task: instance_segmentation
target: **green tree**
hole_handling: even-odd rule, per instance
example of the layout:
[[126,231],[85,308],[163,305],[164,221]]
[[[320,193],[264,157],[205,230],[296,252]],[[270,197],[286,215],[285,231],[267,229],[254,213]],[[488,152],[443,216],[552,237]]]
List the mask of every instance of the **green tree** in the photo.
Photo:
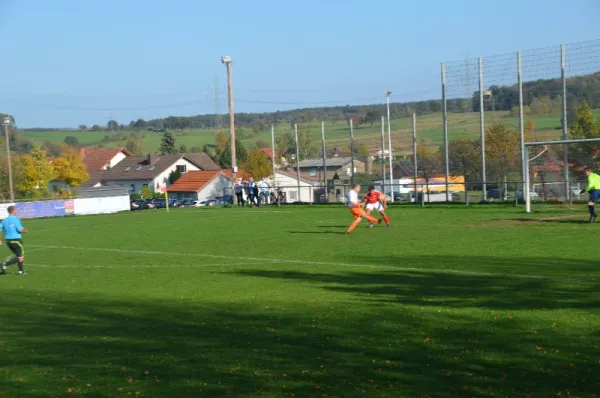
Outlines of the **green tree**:
[[91,129],[93,131],[100,131],[101,129],[101,128],[98,124],[94,124]]
[[171,185],[175,183],[180,177],[181,179],[182,173],[177,169],[175,170],[169,174],[169,181]]
[[183,154],[188,152],[188,149],[186,145],[185,144],[181,144],[179,149],[179,153]]
[[18,192],[27,193],[32,193],[33,195],[38,197],[47,192],[49,182],[53,179],[54,173],[53,169],[48,159],[47,153],[40,146],[34,146],[30,154],[23,155],[18,159],[19,167],[22,173],[22,177],[19,183],[16,187]]
[[[220,166],[224,169],[230,169],[232,166],[231,154],[230,147],[229,142],[220,156],[218,162]],[[247,151],[241,141],[236,140],[236,160],[238,165],[245,163],[248,157]]]
[[141,197],[142,199],[146,198],[150,198],[154,197],[154,192],[147,187],[148,186],[143,186],[141,192]]
[[79,129],[83,131],[87,130],[87,125],[83,124],[82,124],[78,126]]
[[592,110],[588,104],[584,102],[580,105],[574,122],[571,129],[571,137],[574,139],[583,139],[598,138],[600,135],[600,120],[596,121],[594,119],[594,115]]
[[79,141],[77,137],[71,136],[66,136],[63,142],[66,145],[75,148],[80,146]]
[[113,120],[110,120],[107,124],[107,128],[112,131],[113,131],[117,130],[119,125],[117,121]]
[[365,123],[369,123],[372,128],[373,124],[378,121],[381,120],[381,113],[376,110],[372,110],[367,112],[364,119]]
[[[454,176],[462,175],[464,178],[466,183],[475,181],[481,174],[481,158],[480,141],[476,139],[467,137],[466,136],[450,141],[448,144],[449,168],[450,174]],[[464,186],[467,193],[468,191],[468,183]],[[466,195],[467,199],[468,202],[468,195]]]
[[162,137],[159,152],[161,155],[176,154],[177,152],[176,144],[176,140],[173,134],[169,131],[165,131]]
[[271,162],[263,152],[258,149],[254,148],[249,152],[247,161],[243,165],[244,171],[256,179],[260,179],[272,175],[272,166]]

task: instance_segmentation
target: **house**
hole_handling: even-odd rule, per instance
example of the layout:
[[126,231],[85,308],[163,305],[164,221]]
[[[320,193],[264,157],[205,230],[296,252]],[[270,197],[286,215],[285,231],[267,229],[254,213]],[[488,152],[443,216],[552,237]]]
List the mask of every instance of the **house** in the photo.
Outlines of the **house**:
[[214,171],[222,169],[217,163],[215,163],[209,155],[203,152],[201,153],[184,153],[184,156],[200,167],[201,170],[208,171]]
[[301,202],[312,203],[320,200],[315,200],[315,192],[319,185],[318,180],[311,179],[301,176],[299,181],[296,172],[286,171],[276,171],[274,174],[271,186],[279,191],[284,192],[287,203]]
[[[326,176],[329,181],[338,180],[342,184],[348,184],[351,182],[352,174],[352,157],[334,157],[326,160]],[[321,181],[324,179],[323,172],[323,159],[307,159],[299,162],[299,166],[301,175],[306,178]],[[355,173],[363,173],[367,172],[367,166],[368,162],[355,158],[354,163]]]
[[271,162],[273,159],[273,157],[275,157],[275,161],[276,167],[286,166],[288,162],[287,161],[284,157],[280,156],[277,152],[274,153],[272,148],[261,148],[260,150]]
[[222,170],[212,170],[210,171],[190,171],[185,174],[167,189],[170,198],[182,200],[186,199],[201,200],[199,201],[219,199],[225,196],[232,196],[232,192],[233,184],[231,178],[226,175]]
[[[81,187],[87,188],[100,186],[100,180],[103,171],[113,167],[127,157],[133,154],[123,147],[117,147],[115,148],[82,148],[80,151],[80,157],[86,168],[90,177],[89,180],[82,184]],[[49,191],[56,191],[67,188],[65,183],[59,180],[55,180],[49,183]]]
[[173,172],[178,171],[183,175],[190,171],[198,171],[202,167],[184,155],[148,155],[146,156],[131,156],[127,157],[111,168],[103,171],[100,177],[100,182],[101,186],[121,186],[129,188],[130,192],[135,193],[141,192],[142,188],[146,187],[155,192],[160,192],[161,188],[170,186],[169,177]]

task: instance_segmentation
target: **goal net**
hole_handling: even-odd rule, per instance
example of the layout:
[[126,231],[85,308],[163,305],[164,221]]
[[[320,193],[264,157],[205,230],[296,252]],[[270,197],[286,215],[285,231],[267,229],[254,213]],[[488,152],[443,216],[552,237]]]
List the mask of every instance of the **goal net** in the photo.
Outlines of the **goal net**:
[[587,186],[587,178],[583,170],[587,166],[596,172],[600,172],[600,139],[586,139],[584,140],[569,140],[538,142],[529,142],[525,144],[526,163],[525,168],[525,193],[520,193],[520,196],[525,198],[528,213],[532,202],[569,203],[586,200],[588,197],[579,193]]

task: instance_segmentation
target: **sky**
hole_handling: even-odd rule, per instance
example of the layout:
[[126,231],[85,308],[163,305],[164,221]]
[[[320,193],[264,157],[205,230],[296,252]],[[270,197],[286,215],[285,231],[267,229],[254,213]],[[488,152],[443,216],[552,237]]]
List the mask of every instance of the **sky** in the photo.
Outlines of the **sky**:
[[323,0],[283,1],[279,0],[231,1],[180,0],[0,0],[0,76],[0,113],[11,113],[20,128],[43,127],[76,127],[80,124],[106,124],[110,118],[127,125],[131,120],[227,112],[226,71],[219,58],[226,54],[233,58],[233,86],[235,112],[262,112],[318,106],[383,103],[385,90],[392,90],[394,101],[440,98],[440,63],[591,40],[600,39],[600,0],[513,0],[495,1]]

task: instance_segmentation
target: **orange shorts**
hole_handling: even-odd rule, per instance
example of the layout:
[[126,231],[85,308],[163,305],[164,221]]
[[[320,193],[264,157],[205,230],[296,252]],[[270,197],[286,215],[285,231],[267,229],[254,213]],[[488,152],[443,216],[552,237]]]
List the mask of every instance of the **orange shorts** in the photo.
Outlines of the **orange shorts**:
[[361,208],[363,207],[354,207],[349,209],[355,219],[364,216],[364,210]]

